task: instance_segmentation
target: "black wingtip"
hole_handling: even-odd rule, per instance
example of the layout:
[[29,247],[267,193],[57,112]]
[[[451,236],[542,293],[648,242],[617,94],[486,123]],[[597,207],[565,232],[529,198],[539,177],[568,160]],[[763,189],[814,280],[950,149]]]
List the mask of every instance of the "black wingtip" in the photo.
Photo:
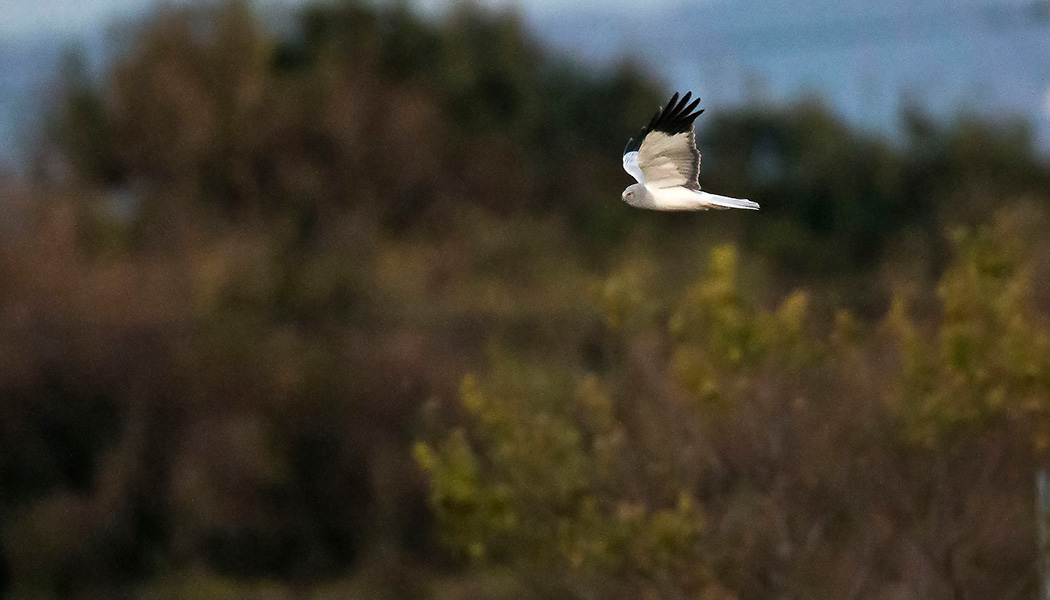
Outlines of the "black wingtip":
[[677,114],[681,114],[683,112],[683,108],[688,104],[690,100],[692,95],[691,91],[688,91],[682,98],[678,105],[677,110]]
[[687,115],[693,112],[699,104],[701,100],[698,96],[692,103],[688,105],[688,107],[684,109],[683,114]]
[[643,128],[639,134],[629,140],[623,153],[639,150],[642,143],[648,133],[657,131],[673,135],[689,131],[693,127],[693,122],[704,110],[695,110],[701,101],[699,97],[692,100],[692,92],[688,91],[680,99],[680,94],[676,91],[665,106],[659,107],[647,126]]
[[679,97],[679,93],[675,92],[669,101],[666,106],[669,110],[670,109],[675,106],[677,102]]
[[694,112],[700,101],[699,96],[691,102],[692,96],[691,91],[687,91],[685,95],[680,97],[679,93],[675,92],[668,103],[656,113],[647,128],[650,131],[658,131],[671,134],[683,133],[690,129],[696,117],[703,113],[703,109]]

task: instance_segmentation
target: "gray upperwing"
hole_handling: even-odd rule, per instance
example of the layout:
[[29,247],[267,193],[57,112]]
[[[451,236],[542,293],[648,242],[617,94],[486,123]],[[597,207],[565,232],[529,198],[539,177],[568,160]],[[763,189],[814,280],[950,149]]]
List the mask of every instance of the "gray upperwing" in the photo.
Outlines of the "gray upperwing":
[[691,126],[687,131],[674,134],[657,131],[649,132],[643,141],[639,150],[638,165],[644,176],[646,184],[658,188],[676,187],[680,186],[695,190],[700,190],[698,180],[701,156],[695,145],[695,131]]

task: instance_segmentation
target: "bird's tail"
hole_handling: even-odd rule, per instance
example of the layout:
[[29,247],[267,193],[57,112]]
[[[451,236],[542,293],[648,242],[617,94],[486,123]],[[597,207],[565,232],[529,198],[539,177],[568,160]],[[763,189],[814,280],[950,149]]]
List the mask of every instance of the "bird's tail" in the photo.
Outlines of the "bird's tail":
[[732,208],[759,210],[759,204],[746,199],[740,199],[713,194],[700,191],[701,201],[704,205],[719,209]]

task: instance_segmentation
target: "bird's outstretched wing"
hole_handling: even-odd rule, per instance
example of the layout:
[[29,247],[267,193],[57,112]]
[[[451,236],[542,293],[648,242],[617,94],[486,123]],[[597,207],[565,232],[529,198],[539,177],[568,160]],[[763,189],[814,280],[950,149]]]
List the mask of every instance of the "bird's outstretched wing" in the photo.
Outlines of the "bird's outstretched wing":
[[630,139],[624,151],[623,161],[625,170],[640,183],[656,188],[682,187],[699,191],[698,177],[700,164],[700,155],[696,147],[693,122],[704,110],[694,111],[700,101],[699,97],[690,104],[691,92],[687,92],[680,100],[677,91],[665,107],[658,111],[647,126],[642,129],[638,136]]

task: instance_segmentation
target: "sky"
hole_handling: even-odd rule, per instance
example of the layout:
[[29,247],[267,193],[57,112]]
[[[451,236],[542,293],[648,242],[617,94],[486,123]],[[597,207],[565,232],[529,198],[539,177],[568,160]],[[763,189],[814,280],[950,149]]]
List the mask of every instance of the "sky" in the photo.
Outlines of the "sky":
[[70,34],[96,27],[112,19],[133,14],[149,4],[146,0],[0,0],[0,36],[21,37],[40,34],[44,32]]
[[1032,126],[1039,147],[1050,155],[1050,0],[821,0],[712,0],[708,2],[668,4],[661,10],[638,11],[625,17],[597,20],[582,12],[539,23],[545,41],[603,62],[630,54],[659,69],[669,88],[698,90],[711,110],[733,105],[786,104],[803,97],[818,97],[849,122],[893,136],[899,134],[903,108],[919,107],[942,121],[962,115],[995,121],[1025,120]]
[[[1041,148],[1050,156],[1050,0],[729,0],[471,0],[481,6],[518,9],[541,41],[587,64],[609,64],[630,56],[646,63],[669,88],[694,90],[710,109],[765,102],[782,105],[804,96],[817,96],[851,123],[893,135],[903,105],[917,105],[944,119],[963,113],[991,119],[1023,118],[1032,125]],[[156,7],[195,0],[0,0],[0,167],[16,153],[10,140],[40,129],[33,120],[61,52],[72,40],[88,50],[104,50],[109,24],[139,17]],[[461,0],[372,0],[378,2],[404,1],[425,13],[438,14]],[[286,9],[312,0],[253,0],[264,16],[268,6]]]

